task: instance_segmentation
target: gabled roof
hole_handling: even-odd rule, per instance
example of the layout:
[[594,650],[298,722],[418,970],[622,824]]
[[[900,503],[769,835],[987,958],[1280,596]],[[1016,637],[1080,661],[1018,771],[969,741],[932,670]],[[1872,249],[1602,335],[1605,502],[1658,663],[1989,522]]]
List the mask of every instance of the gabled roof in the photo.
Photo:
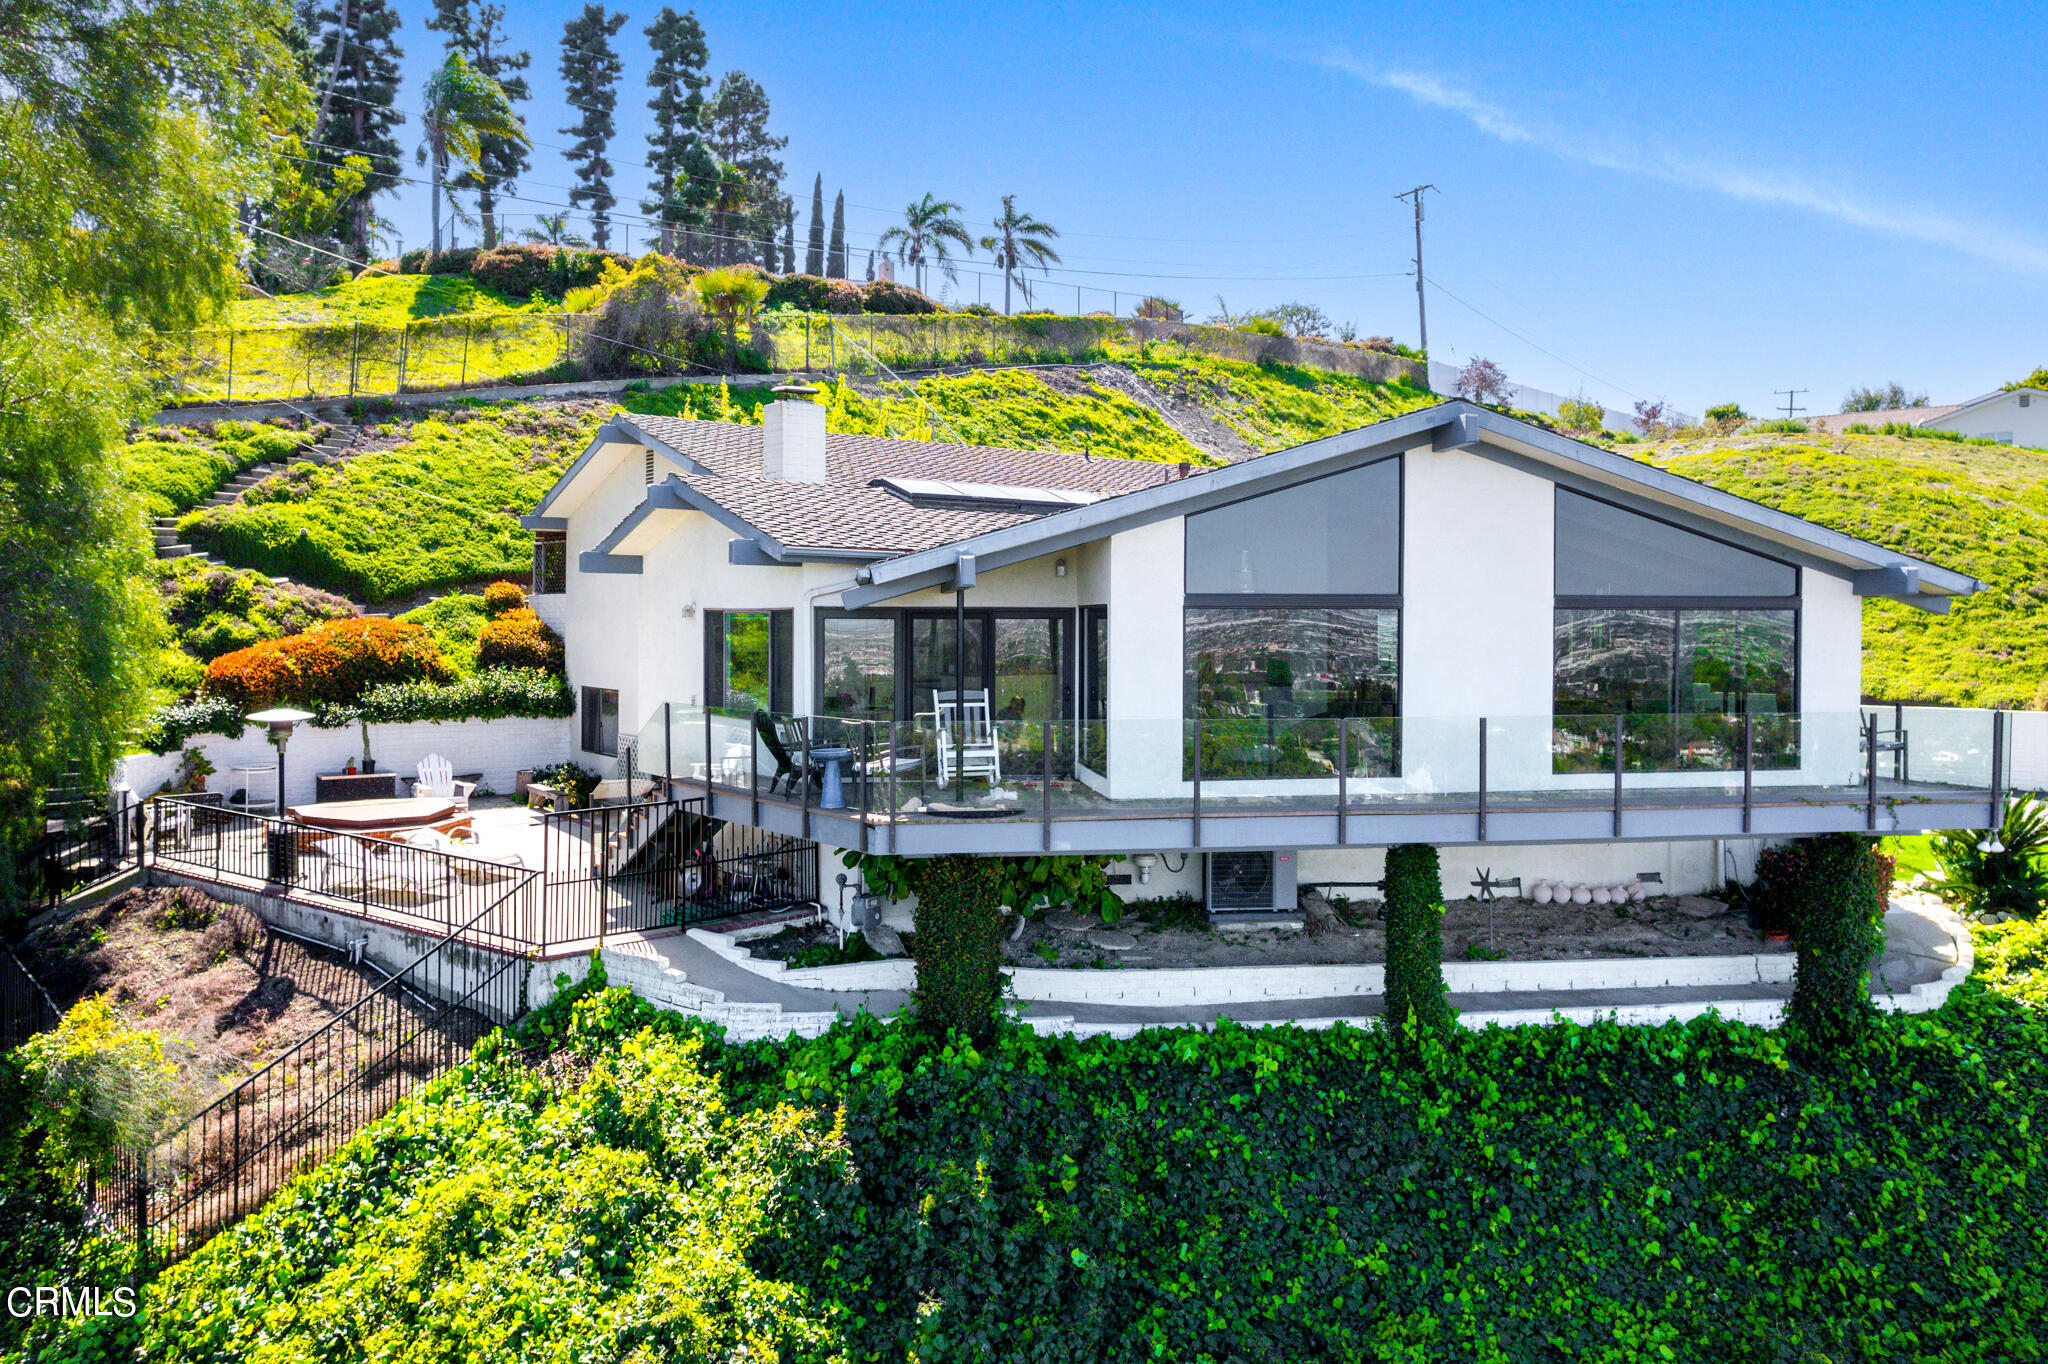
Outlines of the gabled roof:
[[1463,449],[1529,469],[1561,485],[1620,499],[1704,533],[1726,536],[1798,563],[1852,578],[1859,593],[1896,597],[1931,610],[1946,610],[1946,597],[1973,592],[1983,585],[1974,578],[1835,531],[1629,458],[1457,399],[1324,439],[1011,526],[991,529],[970,538],[884,559],[858,571],[859,585],[844,595],[844,605],[858,607],[947,583],[971,582],[977,571],[1040,556],[1171,516],[1181,516],[1427,445],[1439,450]]
[[877,558],[951,542],[1028,520],[1041,512],[976,506],[913,505],[874,483],[877,479],[931,479],[1079,491],[1101,499],[1174,479],[1176,467],[1156,462],[858,435],[827,435],[827,481],[814,483],[768,478],[762,471],[764,427],[731,423],[623,414],[616,417],[526,519],[528,525],[549,526],[551,505],[583,472],[592,455],[606,444],[646,445],[675,467],[670,478],[733,515],[735,532],[763,536],[781,549],[827,549],[839,556],[862,550]]
[[1975,411],[2021,393],[2033,393],[2048,397],[2048,390],[2035,389],[2024,385],[2010,389],[1999,389],[1969,400],[1923,419],[1921,424],[1931,424],[1950,417]]

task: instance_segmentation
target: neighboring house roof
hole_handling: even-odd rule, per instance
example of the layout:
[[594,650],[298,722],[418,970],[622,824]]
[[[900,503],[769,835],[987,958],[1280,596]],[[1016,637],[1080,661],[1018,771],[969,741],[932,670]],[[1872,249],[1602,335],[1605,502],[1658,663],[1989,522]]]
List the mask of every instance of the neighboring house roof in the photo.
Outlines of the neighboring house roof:
[[1844,434],[1850,424],[1865,424],[1875,427],[1890,423],[1917,425],[1959,410],[1959,405],[1926,405],[1906,408],[1840,413],[1808,418],[1808,424],[1830,434]]
[[2000,389],[1972,399],[1924,419],[1929,424],[1951,416],[1958,416],[1991,406],[2022,393],[2043,393],[2043,390],[2022,386],[2014,389]]

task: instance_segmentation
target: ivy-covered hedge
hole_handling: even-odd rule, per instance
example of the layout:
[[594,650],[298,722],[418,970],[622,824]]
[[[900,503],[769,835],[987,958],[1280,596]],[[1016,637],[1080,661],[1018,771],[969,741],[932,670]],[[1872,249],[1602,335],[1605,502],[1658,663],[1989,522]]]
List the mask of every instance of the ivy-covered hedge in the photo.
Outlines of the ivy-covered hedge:
[[1790,922],[1797,955],[1794,991],[1787,1011],[1790,1020],[1819,1039],[1838,1041],[1867,1027],[1876,1012],[1868,991],[1868,961],[1884,944],[1883,922],[1892,881],[1892,862],[1868,839],[1846,832],[1801,840],[1804,864],[1801,895],[1792,903]]
[[1388,1024],[1397,1033],[1446,1030],[1455,1023],[1442,970],[1441,920],[1444,913],[1439,854],[1432,845],[1408,844],[1388,848],[1385,861],[1386,985],[1385,1008]]
[[[1657,1027],[1527,1027],[1422,1038],[1429,1065],[1401,1066],[1385,1031],[1218,1028],[1077,1041],[1003,1027],[985,1047],[862,1018],[814,1041],[697,1051],[701,1026],[615,991],[555,1003],[530,1020],[529,1035],[551,1058],[529,1071],[488,1043],[482,1061],[415,1098],[258,1216],[166,1273],[149,1297],[147,1323],[74,1326],[161,1361],[309,1358],[349,1341],[349,1359],[530,1359],[715,1356],[744,1322],[785,1359],[1604,1361],[2009,1360],[2034,1357],[2048,1297],[2048,1210],[2039,1194],[2048,1135],[2048,1015],[1969,984],[1937,1015],[1884,1018],[1835,1065],[1808,1068],[1780,1034],[1711,1019]],[[688,1350],[672,1334],[684,1320],[702,1333]]]
[[157,710],[146,719],[137,735],[137,743],[145,751],[161,755],[180,750],[193,737],[210,734],[231,738],[238,737],[245,727],[246,707],[224,697],[201,695],[173,702]]
[[954,1028],[974,1038],[985,1038],[996,1025],[996,1008],[1001,996],[1000,946],[1006,923],[1007,874],[1001,860],[964,854],[909,861],[909,888],[918,896],[913,912],[912,952],[916,963],[916,1008],[921,1023],[941,1036]]

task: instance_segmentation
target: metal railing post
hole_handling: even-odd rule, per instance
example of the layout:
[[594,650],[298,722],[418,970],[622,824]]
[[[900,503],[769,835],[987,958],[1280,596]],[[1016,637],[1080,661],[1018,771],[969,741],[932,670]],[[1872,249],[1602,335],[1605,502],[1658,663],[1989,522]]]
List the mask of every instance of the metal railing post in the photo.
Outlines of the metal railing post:
[[715,803],[713,791],[713,765],[712,758],[713,738],[712,707],[707,703],[704,708],[704,733],[706,760],[704,767],[704,786],[707,817],[715,813]]
[[1624,716],[1618,713],[1615,717],[1614,730],[1615,749],[1612,834],[1619,839],[1622,831],[1624,752]]
[[1744,713],[1743,761],[1742,830],[1746,834],[1752,832],[1753,790],[1753,779],[1754,769],[1753,756],[1754,718],[1752,714]]
[[672,748],[672,703],[664,701],[663,706],[663,727],[664,749],[663,781],[664,799],[672,799],[673,777]]
[[1344,846],[1347,836],[1349,747],[1348,742],[1349,717],[1339,717],[1339,754],[1336,821],[1337,845]]
[[1052,727],[1050,722],[1042,722],[1042,850],[1048,852],[1052,850],[1052,787],[1053,773],[1052,750]]
[[459,387],[466,387],[467,367],[467,358],[474,318],[464,317],[463,342],[460,367]]
[[[1866,772],[1866,829],[1875,831],[1877,825],[1877,772],[1878,726],[1876,712],[1869,713],[1865,737],[1867,753]],[[1994,735],[1997,728],[1994,722]]]
[[224,401],[231,404],[233,400],[233,389],[235,366],[236,330],[231,327],[228,331],[228,356],[226,392]]
[[867,853],[869,840],[870,788],[867,767],[871,754],[872,721],[862,721],[857,752],[856,776],[859,784],[860,802],[859,806],[860,816],[859,851]]
[[811,717],[807,716],[800,721],[801,751],[800,768],[796,778],[801,790],[801,828],[803,837],[809,839],[811,833],[810,776]]
[[1193,780],[1191,813],[1192,817],[1192,847],[1199,849],[1202,845],[1202,774],[1203,764],[1202,721],[1198,718],[1194,721],[1193,746]]
[[888,747],[883,760],[886,767],[889,822],[889,851],[893,855],[897,849],[897,837],[896,828],[899,818],[896,761],[898,734],[896,721],[892,718],[888,723]]
[[758,721],[762,711],[757,707],[751,722],[749,749],[750,822],[753,827],[760,828],[760,805],[758,781]]
[[1488,722],[1485,716],[1479,719],[1477,811],[1476,829],[1478,842],[1487,841],[1488,748]]
[[2003,766],[2004,748],[2004,711],[1994,709],[1992,716],[1992,728],[1993,732],[1991,774],[1990,827],[1994,830],[2001,829],[2003,820],[2002,815],[2004,770]]

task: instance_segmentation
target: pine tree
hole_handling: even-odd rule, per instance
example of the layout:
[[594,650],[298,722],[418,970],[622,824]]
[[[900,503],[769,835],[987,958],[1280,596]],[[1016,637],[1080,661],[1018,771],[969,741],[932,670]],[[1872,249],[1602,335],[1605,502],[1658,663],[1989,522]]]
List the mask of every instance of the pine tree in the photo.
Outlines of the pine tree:
[[844,191],[839,191],[835,198],[825,274],[829,278],[847,278],[847,257],[845,237]]
[[[496,82],[509,101],[516,103],[530,99],[531,92],[523,73],[533,60],[528,50],[507,50],[508,37],[503,27],[505,8],[487,2],[473,9],[471,0],[435,0],[436,14],[424,26],[447,35],[445,48],[463,53],[472,70]],[[481,136],[477,168],[457,178],[452,188],[476,191],[484,247],[489,248],[499,243],[498,195],[516,193],[518,177],[531,167],[526,144],[494,134]]]
[[708,49],[701,25],[692,11],[679,14],[667,6],[643,32],[651,41],[655,59],[647,81],[655,95],[647,104],[656,124],[647,137],[653,174],[652,197],[641,201],[641,211],[659,220],[661,253],[673,255],[676,230],[702,224],[716,180],[717,167],[707,147],[703,130]]
[[578,183],[568,191],[571,206],[590,205],[593,243],[601,251],[609,246],[610,210],[618,204],[610,183],[614,168],[604,154],[616,129],[614,115],[622,63],[610,40],[628,21],[623,11],[607,14],[602,4],[586,4],[581,14],[564,25],[559,73],[565,84],[565,101],[582,115],[577,123],[560,131],[578,139],[563,155],[576,169]]
[[808,240],[805,261],[805,273],[814,276],[822,275],[824,270],[826,239],[822,191],[822,173],[815,177]]
[[738,170],[746,184],[737,212],[718,211],[714,220],[716,258],[723,264],[746,259],[773,261],[774,242],[783,216],[783,197],[779,186],[785,170],[774,154],[787,145],[787,137],[773,137],[768,131],[769,101],[763,87],[737,69],[723,76],[706,110],[706,125],[709,148],[715,159]]
[[312,140],[315,157],[337,167],[347,155],[361,155],[370,163],[361,187],[341,208],[339,235],[344,250],[360,261],[371,260],[375,221],[374,197],[399,185],[401,147],[394,134],[406,117],[391,106],[399,102],[401,50],[393,39],[401,18],[386,0],[339,0],[339,4],[320,9],[312,18],[319,35],[313,66],[327,81],[321,98],[325,111]]

